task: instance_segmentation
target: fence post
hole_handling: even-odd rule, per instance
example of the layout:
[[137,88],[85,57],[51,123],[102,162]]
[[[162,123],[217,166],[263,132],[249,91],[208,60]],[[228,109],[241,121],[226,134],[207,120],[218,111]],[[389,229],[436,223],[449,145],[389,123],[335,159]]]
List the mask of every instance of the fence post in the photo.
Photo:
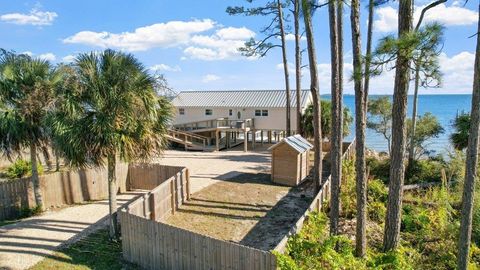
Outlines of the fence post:
[[150,219],[154,221],[156,221],[157,218],[156,213],[156,207],[155,205],[156,195],[155,193],[151,193],[149,200],[150,204]]
[[174,181],[172,180],[170,180],[170,185],[171,201],[172,215],[175,214],[175,192]]
[[190,174],[188,169],[185,169],[186,185],[186,194],[187,200],[190,200],[190,194],[191,190],[190,185]]
[[149,218],[147,216],[150,214],[147,211],[147,205],[149,206],[148,200],[148,196],[147,195],[149,194],[144,194],[143,197],[143,213],[145,218]]

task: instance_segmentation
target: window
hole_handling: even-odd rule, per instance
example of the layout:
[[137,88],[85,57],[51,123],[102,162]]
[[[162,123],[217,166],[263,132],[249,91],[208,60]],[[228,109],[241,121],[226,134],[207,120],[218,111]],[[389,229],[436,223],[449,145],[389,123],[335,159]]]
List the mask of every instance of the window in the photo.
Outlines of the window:
[[268,110],[255,110],[255,116],[262,116],[267,117],[268,115]]
[[185,113],[185,109],[183,108],[179,108],[179,113],[180,115],[184,115]]
[[231,109],[229,109],[229,116],[233,116],[233,110]]
[[205,111],[205,115],[212,115],[213,113],[212,109],[206,109]]

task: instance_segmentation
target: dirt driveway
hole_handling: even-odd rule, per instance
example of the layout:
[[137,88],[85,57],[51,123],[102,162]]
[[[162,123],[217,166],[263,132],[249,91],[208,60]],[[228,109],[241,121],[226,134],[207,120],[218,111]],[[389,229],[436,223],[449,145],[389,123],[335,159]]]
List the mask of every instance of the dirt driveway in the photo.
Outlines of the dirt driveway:
[[184,166],[188,167],[190,174],[192,193],[200,190],[214,183],[218,183],[222,180],[226,180],[242,173],[270,173],[270,153],[267,149],[272,145],[267,144],[263,145],[258,144],[255,151],[243,152],[243,146],[239,146],[231,149],[217,152],[205,152],[181,151],[169,150],[165,151],[163,157],[156,161],[164,165],[179,166]]
[[278,243],[308,207],[313,196],[313,190],[308,183],[296,188],[274,185],[270,179],[270,152],[266,150],[270,145],[258,146],[255,151],[243,152],[241,147],[230,150],[210,153],[175,151],[166,151],[164,157],[159,162],[166,165],[181,165],[189,168],[192,187],[192,200],[183,205],[174,215],[168,219],[167,223],[216,238],[239,243],[264,250],[269,250],[275,247]]

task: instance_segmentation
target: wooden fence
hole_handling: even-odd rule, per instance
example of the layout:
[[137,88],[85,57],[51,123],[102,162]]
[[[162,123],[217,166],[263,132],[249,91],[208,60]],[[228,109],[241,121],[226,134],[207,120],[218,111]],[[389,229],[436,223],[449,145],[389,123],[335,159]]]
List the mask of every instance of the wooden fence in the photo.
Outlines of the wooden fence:
[[[236,243],[219,240],[166,224],[162,222],[176,211],[179,206],[189,199],[190,193],[188,168],[159,166],[153,169],[149,166],[130,167],[129,183],[133,186],[141,185],[149,186],[156,182],[159,185],[148,193],[120,209],[119,214],[122,233],[122,244],[123,256],[127,260],[135,263],[146,269],[249,269],[253,270],[276,269],[276,257],[272,253],[241,245]],[[176,174],[165,180],[160,177],[165,174],[177,170]],[[138,183],[132,183],[137,181],[134,176],[145,176],[149,176],[138,180]],[[158,178],[154,179],[155,174]]]
[[[320,211],[324,202],[330,199],[331,187],[331,175],[323,183],[319,192],[314,198],[307,210],[303,214],[299,219],[291,228],[288,234],[284,236],[274,249],[276,252],[284,253],[289,237],[297,233],[301,230],[306,219],[309,214],[313,211]],[[355,154],[355,147],[356,143],[354,139],[351,143],[344,143],[342,159],[346,160],[351,159]]]
[[[108,195],[107,169],[85,169],[83,170],[58,172],[49,174],[41,175],[39,179],[45,207],[56,207],[89,201],[107,199]],[[22,209],[31,208],[36,206],[33,193],[33,186],[30,178],[24,178],[0,183],[0,220],[13,219],[18,217]],[[120,191],[123,192],[127,190],[128,164],[118,164],[116,170],[116,176]]]

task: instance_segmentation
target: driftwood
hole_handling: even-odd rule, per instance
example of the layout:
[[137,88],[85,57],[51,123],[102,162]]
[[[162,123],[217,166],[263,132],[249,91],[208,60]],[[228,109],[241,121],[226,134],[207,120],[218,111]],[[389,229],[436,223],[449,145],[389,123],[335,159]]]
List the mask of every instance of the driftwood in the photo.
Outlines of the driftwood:
[[413,200],[403,199],[402,201],[403,203],[407,203],[417,205],[423,205],[431,207],[438,206],[438,204],[436,203],[423,201]]
[[420,189],[428,188],[434,186],[440,185],[442,183],[440,182],[429,182],[427,183],[421,183],[417,184],[405,185],[403,187],[403,191],[413,190]]
[[[403,187],[403,191],[407,191],[421,189],[430,188],[430,187],[442,185],[442,182],[430,182],[426,183],[421,183],[417,184],[405,185]],[[453,180],[449,182],[448,181],[447,188],[457,182],[454,180]]]

